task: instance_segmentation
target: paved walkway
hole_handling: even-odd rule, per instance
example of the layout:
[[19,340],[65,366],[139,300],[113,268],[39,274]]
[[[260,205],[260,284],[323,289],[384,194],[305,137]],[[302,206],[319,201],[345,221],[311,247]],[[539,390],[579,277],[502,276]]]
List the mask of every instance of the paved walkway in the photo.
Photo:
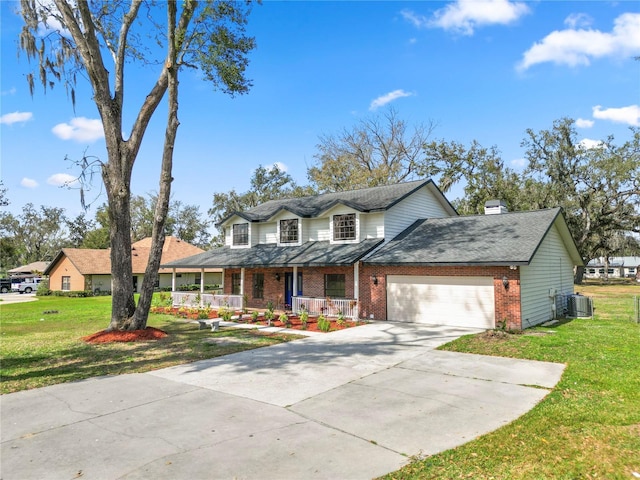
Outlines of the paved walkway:
[[435,347],[472,330],[381,322],[274,346],[146,373],[99,378],[0,396],[2,456],[0,479],[15,479],[303,479],[369,479],[405,466],[411,455],[432,454],[466,442],[514,420],[537,404],[560,379],[564,365],[434,351]]

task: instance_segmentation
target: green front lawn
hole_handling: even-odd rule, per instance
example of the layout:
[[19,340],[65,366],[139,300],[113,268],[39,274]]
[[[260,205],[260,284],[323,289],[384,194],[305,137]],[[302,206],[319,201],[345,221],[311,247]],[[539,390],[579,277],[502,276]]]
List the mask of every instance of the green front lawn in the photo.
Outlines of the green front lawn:
[[[148,325],[166,331],[170,335],[160,340],[148,342],[99,344],[87,344],[80,338],[105,329],[109,325],[111,297],[74,298],[54,297],[40,297],[38,301],[12,304],[1,304],[0,309],[1,326],[0,357],[0,393],[7,393],[98,376],[148,371],[173,365],[195,361],[288,341],[299,336],[262,334],[254,330],[224,329],[216,333],[206,330],[199,330],[198,326],[168,315],[150,315]],[[212,342],[211,338],[234,337],[237,341],[226,344]]]
[[389,479],[442,479],[457,478],[485,479],[631,479],[640,477],[640,326],[633,322],[633,295],[640,295],[640,285],[621,286],[578,286],[575,290],[593,297],[596,310],[594,319],[577,319],[552,328],[534,328],[521,335],[508,335],[504,338],[481,335],[463,337],[441,348],[445,350],[566,363],[567,367],[560,382],[548,396],[530,412],[509,425],[455,449],[420,460],[416,459],[406,467],[385,477]]

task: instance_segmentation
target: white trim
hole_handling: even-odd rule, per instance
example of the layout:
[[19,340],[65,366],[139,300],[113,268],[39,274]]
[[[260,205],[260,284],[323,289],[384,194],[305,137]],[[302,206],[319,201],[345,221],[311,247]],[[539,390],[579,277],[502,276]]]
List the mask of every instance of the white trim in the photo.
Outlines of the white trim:
[[292,290],[292,304],[293,302],[293,297],[299,296],[298,295],[298,267],[294,265],[293,269]]

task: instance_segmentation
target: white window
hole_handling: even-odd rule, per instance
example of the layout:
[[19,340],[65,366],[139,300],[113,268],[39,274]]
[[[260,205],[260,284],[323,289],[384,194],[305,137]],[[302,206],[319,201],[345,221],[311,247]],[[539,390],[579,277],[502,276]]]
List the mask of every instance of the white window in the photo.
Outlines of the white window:
[[299,229],[299,223],[298,219],[284,219],[279,221],[279,243],[284,244],[299,244],[300,240]]
[[332,219],[333,233],[333,241],[348,241],[357,239],[357,228],[356,213],[351,213],[349,214],[334,215]]
[[241,224],[234,224],[232,227],[232,246],[247,246],[249,243],[249,226],[246,222]]

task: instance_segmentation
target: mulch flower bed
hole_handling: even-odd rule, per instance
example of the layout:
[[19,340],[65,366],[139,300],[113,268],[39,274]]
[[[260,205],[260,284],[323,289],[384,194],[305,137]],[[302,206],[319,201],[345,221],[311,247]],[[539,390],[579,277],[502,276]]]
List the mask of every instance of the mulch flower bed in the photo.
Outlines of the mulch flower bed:
[[151,341],[166,337],[168,334],[162,330],[152,327],[147,327],[146,329],[127,331],[121,331],[117,330],[111,331],[104,330],[81,338],[87,343],[94,344],[102,343],[121,342]]
[[[210,310],[207,317],[203,318],[203,312],[197,308],[175,307],[151,307],[151,313],[169,314],[178,317],[192,320],[199,319],[209,319],[218,318],[218,312],[215,310]],[[289,322],[288,326],[283,322],[279,322],[279,314],[275,314],[275,318],[271,322],[272,327],[287,328],[317,332],[321,332],[318,326],[318,317],[314,316],[309,317],[305,329],[299,316],[293,315],[287,315]],[[345,320],[339,321],[334,317],[328,317],[330,324],[330,331],[339,330],[365,324],[368,322],[362,321]],[[255,322],[249,314],[243,314],[241,318],[231,320],[237,323],[253,324],[267,327],[268,323],[263,314],[259,316]],[[241,315],[241,312],[233,312],[233,316]]]

